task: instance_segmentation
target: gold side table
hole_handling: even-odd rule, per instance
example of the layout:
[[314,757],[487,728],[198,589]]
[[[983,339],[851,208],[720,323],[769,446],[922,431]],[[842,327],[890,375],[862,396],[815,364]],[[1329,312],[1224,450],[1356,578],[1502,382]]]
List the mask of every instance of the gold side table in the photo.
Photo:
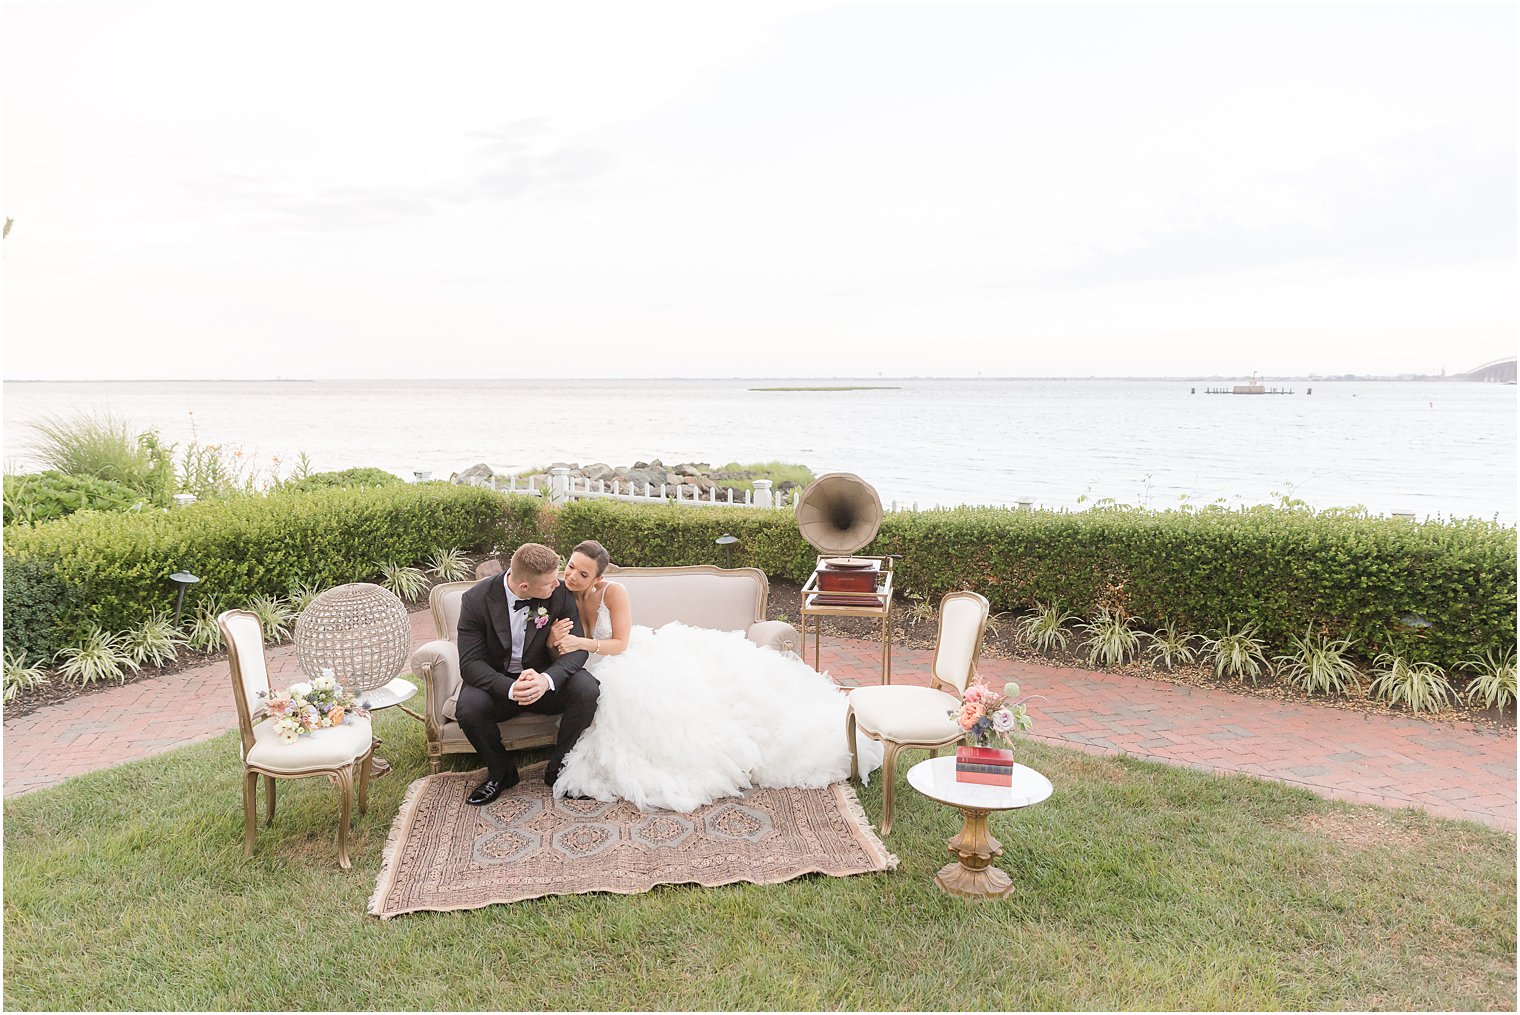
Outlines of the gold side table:
[[947,842],[948,849],[957,859],[937,872],[935,883],[946,893],[973,899],[1003,898],[1012,891],[1012,878],[1005,872],[991,864],[1002,852],[1001,843],[990,833],[989,818],[993,811],[1018,809],[1039,803],[1051,796],[1054,787],[1045,776],[1023,765],[1013,765],[1012,785],[1007,787],[961,782],[955,779],[955,756],[925,760],[913,766],[907,775],[910,786],[930,799],[959,808],[964,816],[962,830]]
[[881,685],[890,684],[891,677],[892,630],[890,624],[893,576],[889,560],[886,569],[880,572],[880,583],[874,592],[855,592],[821,591],[817,586],[818,574],[816,570],[801,591],[801,656],[805,661],[810,617],[814,626],[814,669],[821,672],[820,661],[822,618],[829,616],[879,619],[881,626]]

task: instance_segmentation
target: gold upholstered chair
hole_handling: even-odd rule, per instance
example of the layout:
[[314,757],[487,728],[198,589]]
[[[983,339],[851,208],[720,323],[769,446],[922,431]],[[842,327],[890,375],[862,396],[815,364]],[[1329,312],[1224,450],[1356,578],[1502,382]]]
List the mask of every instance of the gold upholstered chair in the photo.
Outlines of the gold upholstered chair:
[[243,795],[245,826],[245,855],[252,856],[257,829],[257,789],[260,775],[265,776],[266,824],[273,821],[276,802],[276,780],[323,776],[338,786],[340,803],[337,843],[340,867],[348,870],[351,865],[347,850],[347,835],[356,782],[359,813],[366,810],[370,758],[375,744],[370,719],[351,716],[344,724],[303,735],[294,744],[281,743],[266,709],[270,690],[261,623],[256,615],[243,609],[220,613],[217,620],[227,644],[232,685],[238,713],[243,763]]
[[961,706],[960,696],[976,676],[976,667],[989,613],[988,600],[970,590],[950,592],[941,599],[937,641],[931,665],[930,686],[898,685],[859,687],[849,692],[845,734],[851,753],[851,779],[858,779],[857,732],[884,745],[884,755],[881,773],[883,801],[881,835],[888,835],[892,828],[897,754],[905,748],[927,749],[933,757],[941,748],[953,745],[963,737],[963,730],[947,713]]

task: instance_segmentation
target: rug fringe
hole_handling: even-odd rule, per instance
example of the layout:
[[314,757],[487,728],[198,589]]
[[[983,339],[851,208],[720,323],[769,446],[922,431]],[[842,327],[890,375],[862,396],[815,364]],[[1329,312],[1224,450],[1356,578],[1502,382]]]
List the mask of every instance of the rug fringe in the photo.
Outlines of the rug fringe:
[[884,870],[891,871],[899,866],[899,858],[888,850],[867,816],[853,788],[847,783],[836,783],[837,794],[844,804],[847,812],[854,819],[863,837],[882,859]]
[[368,903],[368,913],[386,920],[390,918],[381,911],[383,898],[389,889],[395,873],[395,855],[405,838],[403,832],[409,824],[413,806],[425,783],[435,776],[430,775],[414,780],[409,786],[394,819],[382,854],[380,870],[375,889]]

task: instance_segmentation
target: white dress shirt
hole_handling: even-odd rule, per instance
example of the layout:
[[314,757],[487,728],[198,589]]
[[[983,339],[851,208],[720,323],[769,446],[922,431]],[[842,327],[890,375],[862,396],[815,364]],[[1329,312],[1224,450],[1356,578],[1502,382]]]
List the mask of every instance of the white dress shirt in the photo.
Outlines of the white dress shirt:
[[[529,609],[518,610],[515,605],[522,600],[512,590],[508,581],[509,573],[503,575],[503,584],[509,606],[509,613],[512,641],[508,666],[508,675],[514,677],[515,687],[516,677],[523,669],[522,654],[525,641]],[[553,679],[546,674],[545,679],[551,692],[555,689]]]

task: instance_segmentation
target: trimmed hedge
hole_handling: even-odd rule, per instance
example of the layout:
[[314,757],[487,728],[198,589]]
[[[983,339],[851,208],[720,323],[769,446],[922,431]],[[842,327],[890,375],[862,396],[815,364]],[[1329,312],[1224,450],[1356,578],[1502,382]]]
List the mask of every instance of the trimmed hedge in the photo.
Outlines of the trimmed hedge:
[[167,512],[77,515],[32,528],[6,532],[6,647],[13,646],[12,611],[38,611],[46,605],[24,589],[13,589],[8,578],[13,567],[23,568],[33,588],[64,588],[56,628],[44,645],[35,623],[17,629],[32,651],[46,655],[79,638],[93,624],[118,632],[139,623],[153,607],[173,608],[175,590],[167,575],[187,569],[203,579],[186,597],[187,612],[198,597],[211,595],[232,606],[259,594],[285,596],[296,584],[327,586],[376,578],[375,561],[394,559],[409,563],[421,561],[437,546],[492,549],[538,526],[537,504],[508,505],[506,496],[487,489],[430,483],[366,489],[335,489],[311,493],[208,501]]
[[[995,611],[1030,609],[1036,601],[1059,603],[1088,617],[1102,606],[1138,617],[1149,627],[1170,621],[1199,634],[1254,622],[1272,651],[1286,651],[1289,637],[1310,627],[1356,638],[1365,659],[1391,646],[1410,659],[1446,666],[1514,646],[1516,617],[1516,529],[1469,519],[1418,524],[1350,513],[1260,507],[1195,512],[1106,509],[1074,513],[980,508],[888,513],[867,554],[899,553],[898,590],[936,600],[946,591],[969,587],[987,596]],[[524,541],[540,541],[563,551],[585,538],[599,539],[622,565],[725,564],[717,536],[735,534],[732,563],[801,582],[811,573],[816,553],[802,540],[790,511],[579,501],[556,508],[536,498],[438,482],[206,502],[166,513],[80,515],[6,534],[6,643],[41,658],[94,623],[120,631],[138,622],[153,606],[173,606],[167,573],[186,567],[204,579],[192,592],[236,603],[258,593],[283,595],[294,585],[371,580],[378,560],[420,561],[437,545],[509,551]],[[1405,617],[1422,617],[1430,627],[1409,626]],[[23,562],[15,588],[10,571]]]
[[[1176,620],[1184,630],[1205,633],[1254,621],[1272,650],[1286,651],[1289,637],[1311,626],[1358,639],[1360,652],[1369,658],[1390,645],[1413,660],[1428,660],[1449,668],[1460,661],[1514,646],[1516,625],[1516,530],[1495,523],[1469,520],[1417,524],[1350,513],[1258,507],[1195,512],[1106,509],[1076,513],[980,508],[888,513],[867,554],[903,554],[896,566],[898,589],[936,600],[949,590],[968,587],[987,596],[994,611],[1028,609],[1037,601],[1061,603],[1087,617],[1104,605],[1141,618],[1148,626]],[[561,507],[548,542],[563,550],[583,538],[599,538],[619,564],[651,566],[725,561],[714,539],[726,531],[738,537],[732,562],[800,581],[811,573],[816,553],[801,539],[791,513],[759,510],[634,505],[589,500]],[[1408,627],[1405,617],[1421,617],[1430,627]]]

